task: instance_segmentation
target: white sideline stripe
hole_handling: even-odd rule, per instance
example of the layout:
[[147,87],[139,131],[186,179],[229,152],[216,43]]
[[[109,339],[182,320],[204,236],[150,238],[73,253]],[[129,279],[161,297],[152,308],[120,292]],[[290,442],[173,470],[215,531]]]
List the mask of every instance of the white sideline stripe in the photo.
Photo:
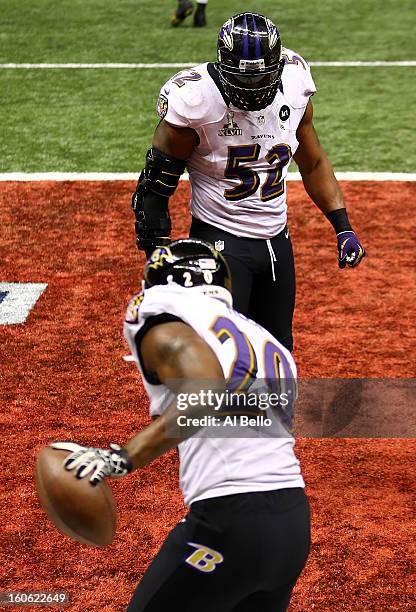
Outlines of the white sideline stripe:
[[412,67],[416,66],[416,60],[402,60],[398,61],[323,61],[309,62],[309,66],[316,67],[386,67],[395,66]]
[[[34,173],[12,172],[10,173],[0,173],[0,182],[11,181],[25,181],[29,182],[42,181],[137,181],[140,172],[126,173],[86,172],[87,173],[73,172],[56,172]],[[416,181],[416,173],[398,173],[376,172],[336,172],[335,174],[338,180],[353,181]],[[296,181],[301,180],[301,175],[297,172],[288,172],[287,181]],[[186,181],[190,179],[188,174],[183,174],[180,179]]]
[[[0,69],[147,69],[170,68],[190,68],[195,66],[201,62],[170,63],[4,63],[0,64]],[[308,63],[312,67],[397,67],[416,67],[416,60],[399,60],[397,61],[312,61]]]
[[[44,172],[30,173],[20,172],[0,173],[0,181],[110,181],[137,180],[140,173],[140,169],[137,172],[131,173],[99,172]],[[182,178],[187,181],[187,176]]]

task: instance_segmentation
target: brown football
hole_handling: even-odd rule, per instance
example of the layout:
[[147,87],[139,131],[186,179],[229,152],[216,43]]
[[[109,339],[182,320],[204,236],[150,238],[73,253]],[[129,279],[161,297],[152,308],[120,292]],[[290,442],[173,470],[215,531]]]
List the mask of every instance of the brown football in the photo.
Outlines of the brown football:
[[36,487],[39,500],[48,517],[61,532],[75,540],[91,546],[101,547],[111,544],[115,534],[116,524],[116,511],[115,504],[111,489],[105,480],[93,488],[87,477],[82,479],[77,479],[72,471],[66,470],[63,466],[63,462],[68,452],[47,447],[42,449],[38,455],[36,466]]

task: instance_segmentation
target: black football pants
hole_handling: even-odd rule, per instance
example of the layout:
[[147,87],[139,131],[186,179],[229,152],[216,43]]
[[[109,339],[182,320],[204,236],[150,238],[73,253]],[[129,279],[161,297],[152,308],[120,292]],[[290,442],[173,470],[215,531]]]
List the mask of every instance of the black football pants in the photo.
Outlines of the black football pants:
[[228,263],[232,274],[233,296],[233,303],[236,310],[252,319],[268,331],[287,348],[292,351],[293,347],[292,324],[295,302],[295,272],[292,246],[287,227],[281,232],[269,241],[258,239],[239,237],[193,218],[189,237],[200,238],[223,248],[222,252]]
[[186,519],[173,529],[144,575],[131,600],[127,612],[283,612],[287,609],[295,583],[307,560],[310,543],[310,524],[308,500],[302,487],[274,491],[243,493],[194,502]]

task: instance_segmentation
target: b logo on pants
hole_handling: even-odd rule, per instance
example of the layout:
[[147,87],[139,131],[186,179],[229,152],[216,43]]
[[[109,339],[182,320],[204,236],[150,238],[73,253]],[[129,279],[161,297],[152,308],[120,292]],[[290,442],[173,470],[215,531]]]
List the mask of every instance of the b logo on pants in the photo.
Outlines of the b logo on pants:
[[213,572],[216,568],[217,565],[223,562],[223,556],[218,552],[203,545],[195,543],[189,542],[187,544],[197,549],[184,561],[200,571],[207,573]]

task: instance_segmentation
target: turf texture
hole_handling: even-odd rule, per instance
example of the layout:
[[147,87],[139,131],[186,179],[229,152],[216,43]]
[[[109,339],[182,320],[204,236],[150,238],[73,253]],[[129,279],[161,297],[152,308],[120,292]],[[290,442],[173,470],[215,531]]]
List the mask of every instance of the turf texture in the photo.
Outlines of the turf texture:
[[[160,87],[177,69],[93,70],[0,70],[0,122],[3,131],[0,143],[0,172],[93,171],[140,172],[157,120],[155,106]],[[168,21],[176,0],[120,0],[116,3],[105,0],[62,0],[58,3],[51,0],[8,0],[2,7],[2,27],[0,35],[0,63],[124,62],[131,63],[201,62],[215,60],[218,30],[225,19],[242,10],[240,1],[210,0],[207,10],[208,24],[207,28],[192,28],[192,18],[180,28],[171,28]],[[312,71],[319,91],[314,98],[316,127],[337,171],[384,171],[415,172],[416,163],[413,130],[416,95],[415,67],[317,68]],[[309,61],[387,60],[416,60],[414,4],[411,0],[386,0],[382,6],[374,0],[330,0],[326,2],[294,0],[281,6],[272,0],[244,3],[244,9],[262,12],[274,19],[280,28],[284,45],[297,51]]]
[[[130,478],[112,484],[119,511],[118,533],[111,547],[97,551],[68,540],[53,529],[39,507],[34,490],[33,470],[36,452],[53,439],[73,439],[87,444],[106,445],[110,441],[123,441],[148,422],[147,401],[133,365],[121,358],[128,351],[120,333],[126,300],[140,285],[141,256],[135,251],[130,195],[134,185],[126,182],[106,183],[3,183],[0,195],[0,213],[3,221],[1,281],[45,282],[49,284],[24,325],[2,327],[2,423],[4,462],[2,468],[2,544],[3,590],[65,589],[71,593],[70,612],[122,612],[144,570],[168,532],[185,512],[178,489],[176,456],[173,451]],[[297,266],[298,298],[295,322],[295,354],[301,377],[353,377],[414,378],[415,350],[411,325],[416,311],[412,297],[413,232],[408,229],[414,218],[415,183],[365,183],[343,184],[354,225],[369,253],[358,269],[339,271],[336,260],[336,246],[332,230],[307,198],[300,183],[289,183],[290,225]],[[416,441],[397,439],[299,439],[297,446],[312,506],[312,549],[308,564],[296,588],[290,610],[294,612],[344,610],[350,612],[377,610],[397,612],[415,610],[414,590],[411,581],[411,563],[414,556],[414,459]],[[186,206],[189,184],[181,183],[172,206],[175,236],[184,235],[190,222]],[[400,215],[391,202],[398,202],[410,215]]]

